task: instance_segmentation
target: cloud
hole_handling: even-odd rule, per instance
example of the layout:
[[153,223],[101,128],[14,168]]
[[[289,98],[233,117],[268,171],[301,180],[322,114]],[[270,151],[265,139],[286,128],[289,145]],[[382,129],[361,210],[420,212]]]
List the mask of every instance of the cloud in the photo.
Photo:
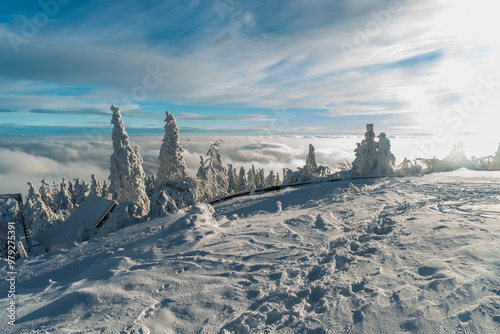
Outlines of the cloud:
[[57,114],[62,115],[60,114],[75,115],[83,115],[90,116],[88,115],[105,116],[111,116],[111,112],[106,112],[96,109],[92,109],[88,108],[90,109],[74,110],[65,110],[43,109],[31,109],[30,111],[31,113],[44,114]]
[[[31,181],[38,186],[41,179],[54,180],[79,178],[89,182],[91,173],[102,183],[109,175],[112,146],[110,138],[86,137],[47,137],[43,139],[26,137],[3,137],[0,145],[0,193],[20,192],[27,193],[26,181]],[[196,136],[181,133],[181,140],[184,150],[184,158],[191,173],[195,176],[200,164],[200,156],[205,156],[210,144],[221,138],[226,144],[221,152],[223,164],[232,164],[234,168],[244,167],[247,171],[253,165],[257,168],[264,168],[267,174],[271,170],[281,173],[283,168],[295,169],[304,165],[310,143],[315,147],[317,163],[333,168],[343,160],[353,161],[355,144],[362,140],[362,135],[322,136],[236,136],[232,135]],[[413,152],[418,152],[420,157],[433,157],[444,158],[456,142],[445,142],[431,152],[427,149],[432,140],[427,136],[392,136],[388,133],[391,143],[391,149],[399,163]],[[158,157],[163,135],[145,137],[141,136],[130,136],[131,144],[139,146],[144,162],[143,167],[147,175],[156,175],[159,165]],[[475,142],[464,141],[468,155],[483,156],[493,154],[496,148],[496,142],[489,143],[480,154],[470,150]],[[383,128],[376,126],[376,134],[383,132]]]
[[245,115],[227,116],[200,115],[193,113],[180,113],[175,115],[176,119],[190,120],[203,120],[226,121],[236,121],[234,120],[243,121],[273,121],[264,115],[252,114]]
[[[190,112],[198,107],[215,112],[206,117],[201,111],[197,120],[227,121],[248,122],[247,118],[236,115],[231,106],[270,109],[285,106],[290,109],[326,110],[331,118],[322,120],[332,128],[338,122],[350,125],[349,115],[371,116],[400,114],[396,126],[417,123],[421,131],[436,123],[427,120],[426,111],[442,115],[442,102],[449,96],[467,95],[467,83],[482,73],[500,74],[495,57],[498,53],[498,41],[492,33],[493,12],[484,2],[469,4],[464,1],[420,2],[398,1],[397,10],[391,11],[392,2],[371,1],[293,1],[268,3],[226,2],[223,12],[214,2],[192,1],[170,1],[153,5],[131,1],[88,2],[64,5],[58,15],[15,53],[11,47],[0,54],[0,79],[3,89],[0,102],[7,110],[27,111],[33,109],[61,110],[108,109],[110,103],[142,110],[164,106],[186,105],[194,108],[185,111],[184,121],[194,120]],[[41,10],[37,5],[7,6],[0,22],[0,34],[21,33],[23,24],[19,17]],[[315,117],[302,118],[301,127],[316,130]],[[259,111],[249,120],[272,119],[272,114]],[[160,116],[131,113],[136,118],[154,118]],[[345,44],[351,45],[353,52],[346,54],[340,47]],[[478,14],[488,14],[489,20],[482,20]]]
[[0,109],[0,113],[7,113],[16,112],[14,110],[6,109]]
[[0,193],[22,193],[26,196],[28,188],[26,183],[31,180],[37,186],[42,179],[47,179],[50,183],[54,180],[80,178],[89,181],[91,173],[95,174],[98,179],[103,180],[107,178],[108,172],[97,165],[90,162],[84,161],[78,159],[68,160],[63,159],[59,161],[51,158],[10,149],[0,148],[0,156],[2,156],[0,163]]

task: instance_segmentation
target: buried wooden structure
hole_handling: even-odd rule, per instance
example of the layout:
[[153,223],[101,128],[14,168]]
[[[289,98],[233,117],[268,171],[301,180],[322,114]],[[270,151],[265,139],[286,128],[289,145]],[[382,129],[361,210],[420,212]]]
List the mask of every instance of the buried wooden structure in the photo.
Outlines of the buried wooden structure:
[[100,227],[108,214],[111,212],[118,203],[116,201],[107,199],[93,195],[89,195],[79,205],[68,219],[56,225],[52,226],[46,230],[36,235],[34,239],[40,242],[48,251],[55,251],[70,246],[76,240],[81,229]]

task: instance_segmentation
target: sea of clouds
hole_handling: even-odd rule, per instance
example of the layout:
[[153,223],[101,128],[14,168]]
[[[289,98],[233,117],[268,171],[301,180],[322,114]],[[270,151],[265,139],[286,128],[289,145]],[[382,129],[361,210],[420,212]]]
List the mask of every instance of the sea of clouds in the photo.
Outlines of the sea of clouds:
[[[109,177],[110,156],[112,152],[112,144],[110,138],[70,137],[4,137],[0,142],[0,193],[21,193],[26,194],[28,189],[27,182],[32,181],[38,188],[43,177],[51,183],[55,180],[80,178],[89,182],[91,174],[94,174],[101,183]],[[185,162],[194,176],[200,164],[200,157],[205,155],[211,143],[221,138],[226,144],[222,151],[222,159],[225,164],[231,164],[237,168],[243,167],[247,170],[253,165],[257,168],[264,168],[268,174],[270,170],[281,173],[283,168],[295,169],[304,165],[309,143],[314,145],[318,163],[334,169],[338,163],[353,160],[356,143],[362,140],[362,136],[345,135],[341,136],[181,136]],[[449,149],[424,152],[426,140],[429,148],[432,142],[422,137],[390,137],[392,148],[398,163],[415,151],[422,156],[443,158]],[[130,137],[131,144],[139,146],[144,162],[144,169],[147,175],[156,175],[159,164],[158,155],[162,140],[162,135],[152,137]]]

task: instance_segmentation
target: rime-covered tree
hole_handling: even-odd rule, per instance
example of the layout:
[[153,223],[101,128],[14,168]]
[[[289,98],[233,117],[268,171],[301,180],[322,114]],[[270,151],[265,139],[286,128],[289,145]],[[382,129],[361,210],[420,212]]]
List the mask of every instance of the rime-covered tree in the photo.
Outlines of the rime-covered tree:
[[238,176],[237,176],[235,168],[233,168],[232,164],[228,164],[227,171],[228,169],[228,192],[229,194],[233,193],[238,192]]
[[256,187],[255,180],[256,182],[256,173],[254,165],[252,164],[251,168],[248,170],[247,177],[247,189],[250,190],[254,190]]
[[84,180],[80,180],[78,177],[75,181],[74,186],[74,191],[73,196],[75,205],[78,205],[89,195],[90,191],[89,186]]
[[257,171],[256,176],[256,181],[255,183],[257,188],[262,188],[266,187],[266,182],[265,173],[263,168],[259,168]]
[[154,175],[150,175],[152,176],[147,177],[145,181],[146,189],[146,193],[149,198],[154,194],[155,188],[155,179]]
[[201,197],[199,187],[195,179],[188,175],[185,163],[183,157],[183,149],[180,141],[179,132],[174,115],[166,111],[165,126],[164,128],[165,132],[159,156],[160,166],[158,172],[158,177],[154,183],[154,178],[151,180],[152,184],[148,187],[149,191],[154,191],[151,197],[150,212],[150,217],[156,217],[163,216],[176,211],[181,208],[194,204]]
[[187,176],[186,167],[183,157],[183,149],[180,142],[179,131],[174,115],[166,111],[165,126],[164,125],[165,133],[158,158],[160,161],[160,166],[158,171],[157,184],[164,184],[170,181],[181,179]]
[[457,169],[463,167],[470,167],[470,162],[467,158],[465,154],[465,150],[462,142],[457,143],[459,144],[455,144],[451,152],[442,160],[437,163],[433,169],[433,171],[448,171]]
[[30,187],[25,205],[25,219],[30,230],[32,236],[34,236],[50,227],[55,217],[52,211],[46,206],[41,197],[38,191],[34,188],[32,182],[27,182]]
[[375,134],[373,130],[373,124],[367,124],[365,136],[361,143],[362,144],[357,144],[357,148],[355,150],[355,155],[356,157],[352,164],[353,165],[353,169],[361,175],[375,175],[377,172],[377,157],[378,159],[377,143],[375,140]]
[[106,180],[104,180],[103,185],[101,190],[101,194],[100,196],[107,199],[111,199],[111,196],[109,192],[109,186],[107,184]]
[[94,174],[91,175],[91,179],[90,194],[92,194],[97,196],[101,196],[102,190],[100,183],[96,178]]
[[331,173],[329,167],[325,166],[318,165],[316,161],[315,150],[311,143],[309,146],[308,154],[306,157],[306,162],[303,167],[299,167],[297,171],[293,171],[287,167],[283,169],[283,184],[289,184],[308,181],[314,178],[319,177],[325,177]]
[[241,167],[239,172],[238,179],[238,191],[241,192],[247,190],[248,187],[247,182],[246,173],[244,167]]
[[266,179],[266,186],[269,187],[278,185],[278,180],[277,175],[275,175],[273,171],[272,169]]
[[306,158],[306,165],[310,170],[315,171],[318,169],[318,165],[316,161],[316,158],[314,146],[311,144],[309,144],[309,149],[308,154]]
[[58,220],[64,220],[69,217],[72,212],[74,208],[69,191],[68,191],[65,179],[63,178],[61,183],[59,192],[56,194],[54,203],[55,207],[55,211],[58,216]]
[[405,157],[401,164],[397,167],[396,173],[399,175],[417,175],[423,173],[421,166],[419,166],[416,162],[412,162],[412,161],[406,158]]
[[377,159],[377,175],[390,175],[394,174],[395,156],[391,153],[391,149],[390,140],[386,137],[386,133],[381,132],[378,137],[379,139],[377,147],[378,156]]
[[75,193],[73,184],[71,180],[69,180],[68,183],[68,191],[70,195],[72,203],[74,204],[76,200],[76,193]]
[[494,157],[493,157],[491,165],[491,169],[500,169],[500,143],[496,152]]
[[201,161],[201,165],[198,170],[197,177],[203,182],[204,196],[205,199],[211,199],[223,196],[227,194],[228,184],[227,175],[227,171],[222,162],[220,150],[226,145],[222,140],[218,140],[213,144],[211,145],[206,155],[206,158],[200,157]]
[[142,165],[143,160],[137,149],[132,148],[122,120],[118,107],[110,106],[113,113],[111,123],[113,126],[112,141],[113,139],[113,153],[110,159],[111,165],[109,178],[110,182],[109,191],[113,199],[121,203],[131,202],[136,204],[141,208],[144,215],[148,213],[150,201],[146,195],[144,182],[145,176]]
[[39,192],[42,200],[45,204],[46,206],[52,210],[55,210],[54,203],[54,195],[53,195],[51,187],[48,182],[44,179],[43,178],[41,182],[42,184],[40,188],[39,187]]

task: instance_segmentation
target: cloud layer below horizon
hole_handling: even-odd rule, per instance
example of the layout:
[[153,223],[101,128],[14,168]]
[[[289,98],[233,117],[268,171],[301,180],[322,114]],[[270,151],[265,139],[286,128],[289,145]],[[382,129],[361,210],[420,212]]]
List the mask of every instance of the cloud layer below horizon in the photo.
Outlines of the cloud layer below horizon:
[[[28,188],[25,183],[32,181],[38,188],[43,177],[51,183],[55,180],[80,178],[89,183],[91,174],[95,174],[100,183],[108,179],[110,159],[112,148],[111,141],[106,137],[48,137],[41,141],[37,138],[27,137],[3,138],[0,142],[0,193],[22,193],[26,195]],[[335,169],[337,163],[354,160],[355,143],[360,141],[363,137],[350,135],[340,136],[220,136],[182,136],[181,139],[184,150],[184,158],[191,173],[195,175],[200,163],[200,157],[205,155],[210,144],[219,139],[223,140],[226,144],[222,151],[223,164],[231,164],[236,168],[244,167],[247,171],[253,165],[257,168],[264,168],[267,174],[271,170],[282,175],[282,169],[286,167],[293,170],[304,165],[309,143],[314,145],[318,163]],[[418,137],[391,137],[391,148],[399,163],[406,157],[414,156],[431,158],[435,156],[443,159],[453,147],[433,147],[430,137]],[[156,175],[159,164],[157,159],[163,136],[147,137],[131,136],[131,144],[139,146],[144,162],[143,166],[147,175]],[[495,144],[485,148],[483,156],[495,154]],[[467,156],[471,156],[471,146],[464,142]]]

